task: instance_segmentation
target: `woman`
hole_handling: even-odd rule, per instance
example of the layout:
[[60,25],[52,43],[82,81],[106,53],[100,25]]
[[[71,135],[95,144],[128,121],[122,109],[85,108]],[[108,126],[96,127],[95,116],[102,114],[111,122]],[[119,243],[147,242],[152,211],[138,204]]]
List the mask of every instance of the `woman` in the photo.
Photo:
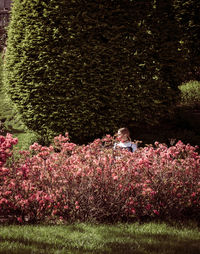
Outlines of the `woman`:
[[131,152],[133,152],[137,150],[137,144],[136,144],[131,141],[130,134],[129,130],[126,128],[120,128],[117,133],[116,135],[116,139],[117,141],[114,145],[114,149],[119,149],[117,148],[124,149],[125,149]]

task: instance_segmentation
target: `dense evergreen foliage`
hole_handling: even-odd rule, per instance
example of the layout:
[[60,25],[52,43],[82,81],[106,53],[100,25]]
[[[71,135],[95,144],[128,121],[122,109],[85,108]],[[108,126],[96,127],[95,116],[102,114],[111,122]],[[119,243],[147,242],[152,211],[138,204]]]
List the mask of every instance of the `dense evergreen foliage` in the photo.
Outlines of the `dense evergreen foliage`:
[[200,46],[199,42],[200,34],[200,1],[196,0],[174,0],[174,5],[175,9],[176,17],[177,20],[181,29],[181,33],[182,47],[187,53],[187,59],[186,59],[189,71],[189,75],[186,76],[187,80],[196,80],[200,81]]
[[130,126],[153,125],[171,113],[178,94],[177,88],[181,81],[182,61],[182,54],[179,43],[180,39],[180,34],[174,14],[171,1],[138,1],[122,0],[118,1],[106,0],[96,1],[58,0],[14,0],[8,38],[8,47],[6,59],[5,83],[11,98],[17,106],[26,125],[33,130],[48,138],[54,135],[68,131],[73,141],[81,143],[114,131],[122,125]]

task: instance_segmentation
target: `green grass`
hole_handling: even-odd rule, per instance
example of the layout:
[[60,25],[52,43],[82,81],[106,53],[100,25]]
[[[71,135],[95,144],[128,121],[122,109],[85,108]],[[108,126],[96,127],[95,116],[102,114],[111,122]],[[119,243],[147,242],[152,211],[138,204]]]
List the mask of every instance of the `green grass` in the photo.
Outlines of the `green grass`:
[[13,136],[13,137],[17,137],[18,138],[18,142],[15,146],[14,148],[17,150],[27,150],[31,144],[32,145],[35,142],[37,142],[37,138],[36,134],[32,133],[34,132],[27,131],[27,132],[18,133],[14,133]]
[[18,226],[14,225],[8,226],[0,226],[0,254],[17,254],[40,253],[56,254],[61,253],[65,254],[69,253],[78,254],[89,253],[87,254],[97,253],[130,254],[128,253],[141,254],[191,254],[196,254],[200,253],[200,230],[196,227],[184,227],[170,226],[164,223],[147,223],[140,226],[138,223],[132,224],[102,225],[104,224],[97,225],[82,223],[75,223],[77,224],[49,226],[40,225],[34,226],[27,225],[25,226]]
[[32,132],[27,130],[27,129],[21,121],[18,114],[16,112],[11,106],[11,104],[6,96],[3,92],[0,92],[0,121],[4,121],[4,127],[6,130],[6,132],[11,133],[13,136],[18,138],[18,143],[15,147],[19,149],[28,149],[29,146],[37,139],[35,134]]

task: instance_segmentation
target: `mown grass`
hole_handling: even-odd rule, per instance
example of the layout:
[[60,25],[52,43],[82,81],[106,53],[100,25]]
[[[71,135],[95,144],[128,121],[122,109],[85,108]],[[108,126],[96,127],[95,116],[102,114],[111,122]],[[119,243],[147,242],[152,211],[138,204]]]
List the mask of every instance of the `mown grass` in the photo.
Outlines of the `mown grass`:
[[0,254],[22,254],[35,253],[62,254],[71,253],[76,254],[89,253],[87,254],[97,253],[101,254],[106,253],[117,254],[115,253],[127,254],[131,253],[138,254],[188,254],[196,254],[200,253],[200,232],[197,226],[189,227],[184,227],[170,226],[164,223],[146,223],[142,225],[137,223],[131,224],[103,225],[105,224],[96,225],[85,223],[75,223],[77,224],[48,226],[40,225],[33,226],[29,225],[23,226],[12,225],[8,226],[0,226]]

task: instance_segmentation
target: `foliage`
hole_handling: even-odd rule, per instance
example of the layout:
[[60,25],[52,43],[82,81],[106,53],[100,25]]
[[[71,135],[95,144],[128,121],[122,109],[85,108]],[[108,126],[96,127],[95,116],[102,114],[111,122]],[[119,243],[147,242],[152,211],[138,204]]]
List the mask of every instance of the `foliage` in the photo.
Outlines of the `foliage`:
[[3,76],[2,78],[3,74],[2,76],[3,70],[3,64],[2,57],[2,53],[0,53],[0,92],[1,90],[3,85],[2,82]]
[[200,82],[195,81],[191,81],[186,83],[185,83],[178,87],[181,91],[181,104],[185,106],[187,106],[193,108],[200,108]]
[[14,105],[9,98],[6,93],[5,88],[2,81],[4,68],[3,60],[0,54],[0,134],[2,135],[7,133],[7,132],[11,133],[15,136],[17,136],[19,141],[17,147],[22,149],[28,149],[28,148],[32,143],[33,139],[37,141],[37,137],[36,134],[28,130],[21,120],[19,115]]
[[195,0],[186,0],[182,1],[178,0],[173,0],[174,4],[176,16],[176,20],[177,20],[181,29],[182,33],[181,41],[182,47],[187,53],[187,56],[186,61],[188,66],[188,70],[187,77],[186,75],[187,80],[196,80],[200,81],[200,70],[199,66],[200,62],[200,46],[198,42],[199,41],[200,27],[200,19],[199,15],[200,9],[200,2]]
[[7,32],[5,28],[0,26],[0,53],[2,51],[5,45],[6,41],[6,34]]
[[184,76],[183,73],[186,67],[184,61],[187,55],[185,51],[181,46],[182,32],[176,19],[176,10],[173,5],[173,1],[169,0],[154,1],[154,10],[151,15],[148,16],[147,21],[149,26],[149,30],[152,34],[153,38],[153,51],[155,59],[157,63],[157,67],[164,81],[167,81],[168,84],[175,89],[177,89],[177,87],[180,83],[181,80],[184,80]]
[[106,136],[103,140],[98,139],[87,145],[78,146],[68,141],[68,135],[55,137],[53,146],[46,147],[35,143],[26,151],[21,151],[18,156],[12,156],[12,147],[17,141],[8,133],[6,137],[1,136],[0,143],[1,152],[0,179],[0,214],[20,223],[32,222],[51,222],[59,220],[64,222],[83,221],[112,222],[141,220],[145,218],[154,219],[173,219],[194,218],[198,220],[200,211],[200,157],[193,146],[184,144],[180,141],[169,148],[163,144],[155,143],[155,147],[149,146],[139,149],[134,154],[127,151],[115,150],[109,147],[113,142],[112,137]]
[[55,0],[41,1],[25,0],[27,1],[14,0],[8,36],[8,45],[6,59],[6,69],[5,82],[12,100],[16,104],[24,122],[31,129],[38,132],[48,142],[50,138],[61,133],[69,132],[73,141],[77,143],[84,143],[116,130],[122,125],[153,125],[159,122],[161,118],[166,117],[173,111],[173,107],[177,98],[178,91],[177,87],[180,83],[181,78],[179,74],[182,69],[182,53],[179,49],[179,30],[174,15],[172,5],[170,1],[132,1],[127,0],[117,1],[102,0],[99,2],[91,0],[86,2],[74,0],[67,1],[63,0],[59,2]]

